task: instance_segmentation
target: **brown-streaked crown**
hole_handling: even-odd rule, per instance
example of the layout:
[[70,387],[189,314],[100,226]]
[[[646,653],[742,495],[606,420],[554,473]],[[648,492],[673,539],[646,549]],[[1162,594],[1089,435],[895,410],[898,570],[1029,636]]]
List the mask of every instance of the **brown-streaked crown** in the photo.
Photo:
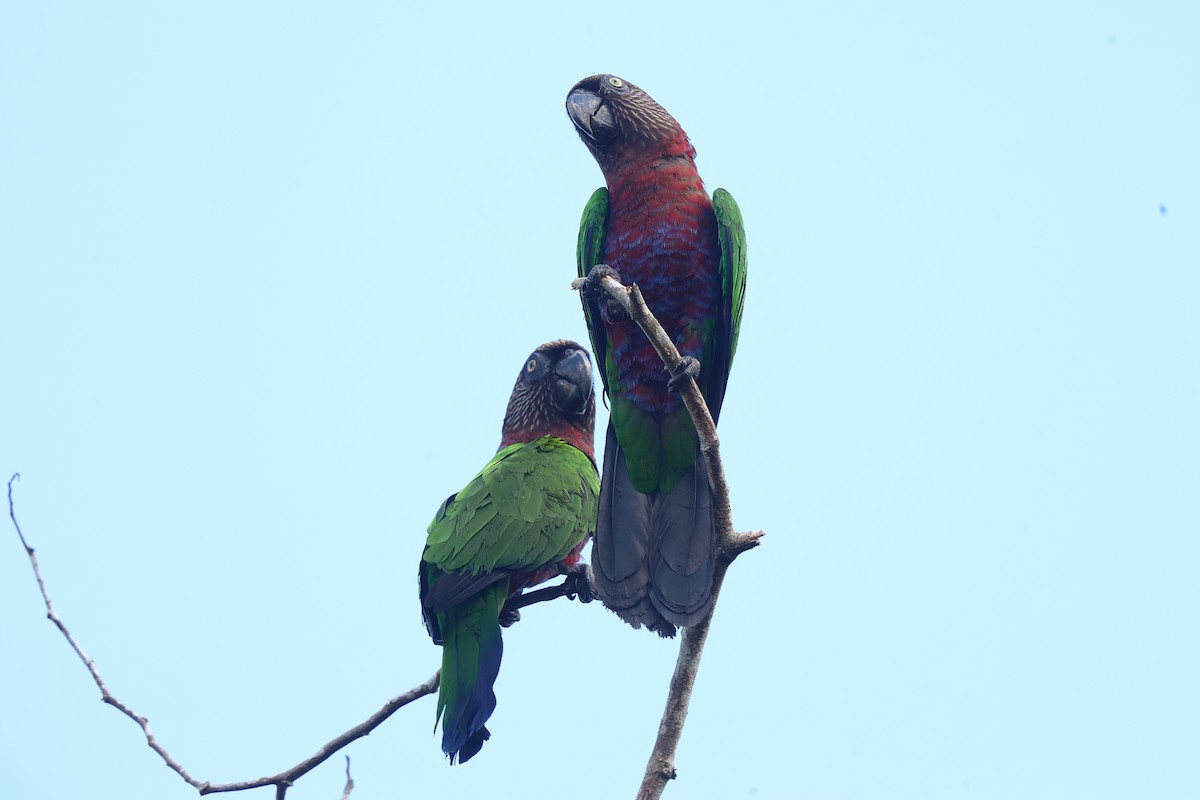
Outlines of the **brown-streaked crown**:
[[650,157],[684,156],[694,158],[695,152],[681,126],[670,114],[641,88],[614,75],[604,74],[591,76],[576,83],[568,94],[566,102],[567,111],[579,135],[606,173],[619,159],[640,153]]

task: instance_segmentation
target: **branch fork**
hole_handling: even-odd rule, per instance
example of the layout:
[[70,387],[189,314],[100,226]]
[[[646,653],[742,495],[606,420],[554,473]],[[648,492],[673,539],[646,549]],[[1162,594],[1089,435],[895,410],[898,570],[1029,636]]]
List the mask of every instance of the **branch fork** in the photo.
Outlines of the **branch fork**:
[[[675,754],[685,721],[699,663],[726,571],[736,557],[760,544],[764,532],[737,533],[733,529],[729,492],[719,451],[719,441],[714,420],[693,376],[680,371],[682,358],[673,341],[650,311],[637,284],[624,285],[610,274],[593,280],[610,299],[620,305],[645,333],[668,371],[679,376],[678,389],[696,428],[711,487],[714,524],[716,530],[718,557],[713,579],[713,600],[708,612],[696,625],[684,628],[679,653],[658,735],[637,796],[638,800],[658,800],[668,782],[676,777]],[[574,290],[583,290],[589,279],[580,277],[570,284]]]

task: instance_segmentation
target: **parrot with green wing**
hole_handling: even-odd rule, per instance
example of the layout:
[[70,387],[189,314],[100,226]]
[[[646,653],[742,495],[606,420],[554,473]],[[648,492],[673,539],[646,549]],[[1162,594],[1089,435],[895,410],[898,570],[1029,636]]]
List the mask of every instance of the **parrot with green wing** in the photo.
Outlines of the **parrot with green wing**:
[[579,343],[558,339],[538,347],[524,363],[509,399],[498,452],[463,489],[447,498],[430,524],[419,570],[420,599],[425,625],[434,642],[443,648],[437,715],[443,727],[442,748],[452,763],[469,761],[491,735],[484,725],[496,707],[494,685],[502,657],[501,625],[516,616],[504,609],[507,601],[525,588],[577,569],[582,548],[595,526],[599,485],[593,450],[595,406],[590,356]]
[[[596,362],[611,405],[604,454],[603,481],[591,564],[597,592],[606,605],[635,628],[644,626],[666,637],[700,620],[711,606],[716,542],[709,483],[694,426],[676,390],[687,374],[696,378],[715,421],[719,416],[738,339],[747,273],[745,233],[740,210],[728,192],[718,188],[710,199],[696,169],[694,148],[679,123],[644,91],[616,76],[604,74],[582,79],[570,90],[565,104],[570,119],[603,173],[607,187],[596,190],[585,208],[578,239],[578,276],[588,278],[581,295]],[[639,285],[649,307],[685,358],[681,369],[669,376],[645,335],[618,306],[604,301],[595,282],[606,273]]]

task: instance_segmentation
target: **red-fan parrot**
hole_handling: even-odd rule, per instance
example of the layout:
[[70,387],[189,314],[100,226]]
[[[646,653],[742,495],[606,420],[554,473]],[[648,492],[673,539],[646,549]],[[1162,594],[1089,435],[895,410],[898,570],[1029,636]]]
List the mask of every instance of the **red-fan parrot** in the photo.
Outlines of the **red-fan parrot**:
[[502,657],[501,627],[506,601],[526,588],[577,568],[581,550],[595,526],[599,485],[593,450],[595,403],[590,357],[580,344],[559,339],[540,346],[525,360],[508,402],[499,450],[470,482],[441,505],[430,525],[419,569],[420,599],[425,625],[434,642],[442,646],[442,665],[437,712],[443,728],[442,748],[452,762],[467,762],[490,736],[485,724],[497,704],[493,689]]
[[[592,564],[597,591],[607,606],[636,628],[643,625],[665,636],[699,621],[711,606],[715,550],[710,488],[694,427],[676,389],[686,374],[696,377],[714,419],[718,419],[738,338],[747,273],[745,234],[740,210],[729,193],[718,188],[710,199],[694,165],[695,150],[679,123],[642,89],[614,75],[596,75],[579,81],[567,94],[566,109],[579,135],[599,165],[607,186],[594,192],[583,213],[577,252],[578,275],[589,278],[581,295],[598,368],[612,407],[604,454],[603,477]],[[615,273],[625,282],[638,283],[649,307],[685,358],[684,367],[669,376],[643,333],[616,305],[603,301],[595,285],[600,275]]]

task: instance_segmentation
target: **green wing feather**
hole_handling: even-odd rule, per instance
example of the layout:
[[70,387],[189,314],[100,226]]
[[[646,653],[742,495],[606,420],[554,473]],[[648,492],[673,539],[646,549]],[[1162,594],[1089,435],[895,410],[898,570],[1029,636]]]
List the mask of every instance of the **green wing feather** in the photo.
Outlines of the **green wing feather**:
[[[637,457],[626,461],[633,486],[642,493],[672,487],[675,481],[668,476],[668,486],[660,487],[662,452],[662,444],[657,419],[636,407],[630,398],[619,393],[620,379],[618,364],[607,357],[608,341],[598,302],[580,295],[595,359],[605,392],[611,402],[610,421],[624,449],[632,447]],[[577,274],[584,278],[595,265],[603,262],[609,207],[609,191],[602,187],[592,194],[583,212],[577,244]],[[690,457],[694,457],[694,432]]]
[[716,327],[716,352],[721,368],[713,371],[706,395],[714,416],[718,416],[722,404],[725,387],[737,347],[743,310],[747,275],[747,257],[744,225],[739,207],[728,191],[719,188],[714,192],[712,200],[717,223],[720,257],[718,267],[722,293],[721,316]]
[[547,565],[564,559],[593,529],[600,483],[593,462],[581,451],[557,438],[546,436],[528,443],[511,445],[499,451],[465,488],[444,503],[429,526],[427,544],[422,560],[443,572],[476,575],[502,570],[521,570]]
[[[595,191],[586,205],[582,216],[577,246],[577,275],[582,278],[597,264],[602,263],[606,236],[609,202],[609,191],[602,187]],[[598,303],[587,299],[580,293],[587,326],[596,364],[601,367],[599,371],[605,391],[611,396],[610,385],[610,366],[606,359],[607,346],[606,333],[601,317]]]
[[747,260],[745,232],[742,215],[734,198],[725,189],[717,189],[713,196],[713,203],[718,225],[718,235],[721,256],[719,266],[722,288],[724,315],[721,326],[727,338],[729,354],[728,360],[731,365],[736,350],[742,316],[747,276]]

